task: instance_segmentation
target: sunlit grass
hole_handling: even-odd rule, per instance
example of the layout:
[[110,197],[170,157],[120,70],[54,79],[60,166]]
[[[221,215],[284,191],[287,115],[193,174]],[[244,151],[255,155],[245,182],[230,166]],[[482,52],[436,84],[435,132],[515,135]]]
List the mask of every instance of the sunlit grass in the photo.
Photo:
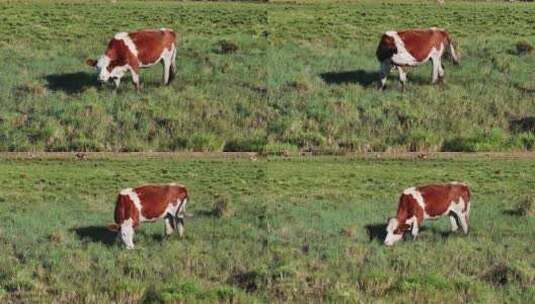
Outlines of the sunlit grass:
[[[106,151],[156,151],[185,150],[208,151],[251,150],[272,152],[274,147],[293,151],[301,149],[340,150],[465,151],[532,150],[535,145],[533,129],[535,77],[531,68],[535,63],[535,55],[517,55],[515,47],[520,40],[535,45],[532,20],[535,10],[532,5],[522,3],[449,1],[444,7],[432,1],[310,1],[261,3],[145,2],[72,2],[34,1],[30,2],[1,2],[0,7],[0,57],[8,59],[0,61],[0,107],[0,151],[58,151],[81,150]],[[161,67],[142,71],[143,93],[137,94],[127,79],[117,95],[108,87],[96,87],[94,72],[84,65],[85,58],[99,56],[115,32],[140,28],[163,26],[173,28],[182,37],[178,57],[178,77],[170,87],[161,87]],[[430,86],[431,67],[423,66],[409,71],[409,90],[402,95],[393,72],[386,93],[375,90],[378,65],[374,55],[378,38],[385,30],[431,26],[445,27],[449,30],[462,56],[462,64],[457,68],[446,60],[446,85]],[[222,39],[237,45],[236,52],[223,54],[218,51]]]
[[[136,302],[141,298],[167,302],[312,302],[403,302],[409,299],[419,302],[443,302],[528,303],[534,300],[535,258],[533,248],[534,217],[517,213],[518,206],[534,186],[535,165],[530,160],[436,160],[414,161],[380,160],[353,160],[346,158],[323,157],[318,159],[202,160],[29,160],[23,161],[3,160],[0,164],[0,180],[3,185],[0,195],[0,294],[2,301],[20,299],[24,302],[35,300],[69,303]],[[462,179],[471,186],[473,193],[470,235],[448,234],[449,221],[445,219],[427,223],[417,241],[406,240],[391,248],[384,247],[381,240],[387,217],[394,215],[399,194],[406,187],[418,184]],[[163,223],[143,224],[135,237],[137,250],[127,252],[104,227],[112,221],[115,195],[122,188],[149,182],[165,182],[179,181],[189,188],[191,196],[189,210],[194,216],[186,220],[186,239],[163,238]],[[213,213],[219,197],[223,197],[233,211],[220,218]]]

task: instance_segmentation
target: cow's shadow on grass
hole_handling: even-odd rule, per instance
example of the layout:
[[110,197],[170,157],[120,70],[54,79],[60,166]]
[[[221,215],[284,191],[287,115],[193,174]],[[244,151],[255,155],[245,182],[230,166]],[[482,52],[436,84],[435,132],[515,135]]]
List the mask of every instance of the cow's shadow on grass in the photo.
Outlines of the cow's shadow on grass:
[[369,224],[365,226],[368,236],[370,241],[377,240],[381,242],[383,242],[386,237],[386,226],[388,226],[384,223],[380,223],[382,224]]
[[83,92],[86,89],[90,87],[100,87],[99,82],[98,82],[94,73],[80,72],[73,73],[51,74],[44,77],[46,81],[46,86],[49,90],[54,91],[62,91],[68,94],[75,94]]
[[521,216],[523,215],[523,211],[521,209],[517,208],[518,209],[510,209],[504,210],[503,209],[502,214],[510,216]]
[[320,74],[320,78],[321,77],[325,83],[333,85],[338,85],[350,83],[357,83],[364,87],[368,87],[373,85],[377,85],[379,80],[379,75],[377,71],[368,71],[360,69],[353,71],[327,72]]
[[85,227],[80,227],[72,229],[81,240],[93,242],[99,242],[107,246],[111,246],[111,245],[115,244],[117,237],[117,232],[110,231],[107,227],[103,226],[87,226]]
[[[368,71],[360,69],[359,70],[334,72],[328,72],[320,74],[320,76],[325,83],[332,85],[339,85],[351,83],[359,84],[364,87],[378,87],[380,78],[378,71]],[[415,74],[408,74],[408,85],[414,84],[421,85],[431,85],[431,78],[414,73]],[[388,76],[387,87],[399,84],[399,77],[397,72],[391,72]]]
[[[386,226],[385,222],[380,224],[370,224],[365,226],[369,239],[369,241],[377,240],[381,242],[385,241],[386,235]],[[421,233],[426,231],[430,231],[432,235],[440,235],[440,237],[444,239],[457,235],[463,235],[458,232],[453,232],[450,230],[445,231],[437,229],[438,228],[432,227],[423,226],[419,228],[419,232]],[[404,240],[412,240],[412,236],[411,236],[410,232],[406,232],[403,237]]]

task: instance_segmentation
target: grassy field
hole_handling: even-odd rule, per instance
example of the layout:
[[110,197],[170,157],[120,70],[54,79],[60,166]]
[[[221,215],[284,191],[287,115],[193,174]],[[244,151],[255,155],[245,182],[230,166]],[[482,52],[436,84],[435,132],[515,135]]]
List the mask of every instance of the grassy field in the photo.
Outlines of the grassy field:
[[[520,200],[535,187],[535,164],[530,160],[358,160],[347,158],[324,157],[284,159],[278,158],[251,160],[186,159],[47,160],[1,160],[0,165],[0,276],[0,302],[87,303],[133,303],[142,300],[146,303],[213,303],[217,302],[238,303],[290,302],[295,303],[379,303],[533,303],[535,299],[535,217],[517,215],[515,208]],[[445,219],[427,223],[417,241],[406,240],[391,248],[381,245],[386,217],[394,215],[398,196],[403,189],[414,184],[462,179],[472,185],[473,203],[470,235],[448,234],[449,221]],[[105,228],[112,220],[115,195],[121,188],[147,182],[166,182],[180,181],[189,187],[191,195],[190,209],[193,217],[186,221],[186,239],[163,238],[163,223],[144,224],[136,235],[136,250],[126,252]],[[227,217],[214,217],[213,206],[216,195],[226,197],[229,207]]]
[[[463,151],[532,150],[535,146],[535,92],[535,54],[520,56],[514,47],[519,40],[535,44],[534,6],[526,3],[451,1],[440,7],[433,1],[387,1],[276,1],[269,3],[231,3],[155,1],[0,1],[0,79],[0,151],[61,151],[80,150],[103,151],[231,151],[250,150],[267,152],[304,149],[336,150]],[[161,68],[142,71],[143,93],[136,94],[129,83],[114,95],[109,87],[97,87],[94,72],[84,65],[84,59],[102,54],[108,39],[117,31],[164,26],[174,28],[182,37],[178,58],[178,79],[169,87],[160,87]],[[449,28],[462,56],[462,64],[457,68],[446,62],[446,85],[430,86],[430,66],[424,66],[409,72],[409,90],[402,95],[392,73],[389,90],[383,93],[375,90],[376,70],[375,48],[380,34],[389,29],[431,26]],[[235,53],[220,53],[220,40],[226,40],[239,46]]]

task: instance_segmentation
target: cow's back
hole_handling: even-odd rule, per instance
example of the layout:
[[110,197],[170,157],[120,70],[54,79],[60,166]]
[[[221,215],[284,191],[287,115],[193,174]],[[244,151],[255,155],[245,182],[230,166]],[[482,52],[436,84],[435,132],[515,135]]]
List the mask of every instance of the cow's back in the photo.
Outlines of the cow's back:
[[144,30],[128,33],[128,35],[136,47],[137,51],[137,55],[142,64],[147,65],[151,64],[160,59],[164,50],[170,50],[175,43],[176,39],[176,35],[174,31],[169,29],[161,29],[157,30]]
[[176,205],[177,204],[187,197],[187,191],[183,186],[175,185],[148,185],[135,188],[134,191],[138,196],[142,204],[142,216],[148,220],[160,217],[163,215],[170,204]]
[[403,31],[400,31],[397,33],[403,42],[406,49],[416,60],[421,61],[425,60],[429,55],[433,47],[434,48],[439,49],[444,41],[447,40],[448,35],[446,31],[439,29],[432,28],[430,29],[415,29]]
[[459,183],[450,183],[448,184],[435,184],[418,187],[417,189],[421,194],[425,203],[425,211],[429,216],[433,217],[441,215],[448,211],[452,203],[458,203],[461,197],[466,204],[470,199],[470,192],[467,185]]

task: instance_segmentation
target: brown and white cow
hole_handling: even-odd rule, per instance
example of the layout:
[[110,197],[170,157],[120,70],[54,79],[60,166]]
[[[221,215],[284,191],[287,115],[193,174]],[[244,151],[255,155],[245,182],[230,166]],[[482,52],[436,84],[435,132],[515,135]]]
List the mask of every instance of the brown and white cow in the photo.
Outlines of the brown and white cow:
[[173,78],[176,72],[175,57],[176,59],[176,35],[174,31],[170,29],[162,28],[160,29],[146,29],[127,33],[123,32],[117,33],[110,41],[104,54],[97,60],[89,59],[85,62],[90,66],[95,67],[99,73],[98,78],[101,82],[106,82],[111,78],[118,89],[121,79],[128,70],[131,74],[132,80],[138,91],[140,87],[139,78],[139,72],[141,68],[150,67],[162,61],[163,67],[163,83],[168,85]]
[[134,188],[128,188],[121,191],[117,198],[114,217],[115,223],[108,226],[111,231],[120,231],[120,237],[128,249],[133,249],[134,245],[133,241],[134,231],[142,222],[164,219],[165,223],[165,233],[170,236],[176,229],[182,238],[184,231],[184,225],[185,209],[188,198],[188,190],[182,185],[172,183],[165,185],[145,185]]
[[464,234],[468,234],[468,223],[470,208],[470,199],[471,195],[470,190],[466,184],[457,182],[453,182],[445,184],[433,184],[417,187],[412,187],[404,190],[400,198],[398,207],[396,217],[389,219],[386,230],[387,234],[384,242],[386,246],[390,246],[401,239],[406,231],[410,230],[414,239],[418,234],[419,228],[425,219],[436,219],[442,216],[448,215],[450,219],[452,231],[457,231],[460,224]]
[[431,60],[433,65],[432,80],[433,84],[443,79],[444,75],[444,68],[442,64],[442,57],[446,50],[448,50],[455,64],[459,64],[459,59],[455,51],[448,33],[445,29],[430,28],[428,29],[412,29],[401,31],[388,31],[382,35],[376,53],[377,58],[381,64],[380,71],[380,88],[384,90],[386,83],[387,77],[389,73],[393,68],[397,68],[403,91],[407,80],[406,68],[417,66]]

